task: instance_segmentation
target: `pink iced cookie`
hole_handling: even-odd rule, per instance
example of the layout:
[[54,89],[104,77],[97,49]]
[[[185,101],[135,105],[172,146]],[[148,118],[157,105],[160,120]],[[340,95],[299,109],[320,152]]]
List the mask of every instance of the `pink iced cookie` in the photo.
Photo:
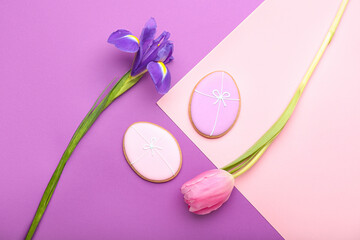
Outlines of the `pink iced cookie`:
[[179,173],[182,163],[182,154],[178,143],[172,134],[163,128],[155,124],[147,122],[138,122],[131,125],[124,134],[123,145],[124,154],[127,161],[131,167],[139,176],[148,181],[155,182],[165,182],[171,180]]
[[241,103],[239,90],[233,78],[227,72],[221,71],[217,71],[209,74],[199,81],[192,93],[189,105],[189,113],[191,122],[197,132],[204,137],[213,138],[217,138],[223,136],[230,130],[237,120],[240,110]]

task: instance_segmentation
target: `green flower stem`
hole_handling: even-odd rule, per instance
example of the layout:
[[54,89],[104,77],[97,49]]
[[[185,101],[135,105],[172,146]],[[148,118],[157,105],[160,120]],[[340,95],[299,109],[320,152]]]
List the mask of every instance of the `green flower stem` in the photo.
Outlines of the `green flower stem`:
[[139,81],[143,74],[132,77],[129,71],[117,82],[106,96],[98,103],[106,89],[103,92],[96,101],[90,110],[82,121],[72,137],[66,149],[61,158],[59,163],[54,172],[45,190],[40,202],[37,210],[27,234],[26,240],[32,239],[38,225],[45,211],[54,192],[59,180],[63,170],[67,162],[77,145],[103,111],[117,98],[129,89],[135,84]]
[[239,176],[251,168],[266,150],[285,126],[292,114],[307,84],[312,74],[319,62],[331,40],[335,32],[346,7],[348,0],[343,0],[341,4],[334,20],[320,48],[314,58],[310,66],[301,82],[296,91],[290,102],[280,117],[261,138],[242,155],[238,158],[221,169],[228,171],[233,174],[234,178]]
[[243,163],[232,171],[233,177],[235,178],[246,172],[249,169],[255,164],[266,150],[270,145],[272,142],[271,140],[270,142],[260,149],[252,158],[247,160],[247,161]]

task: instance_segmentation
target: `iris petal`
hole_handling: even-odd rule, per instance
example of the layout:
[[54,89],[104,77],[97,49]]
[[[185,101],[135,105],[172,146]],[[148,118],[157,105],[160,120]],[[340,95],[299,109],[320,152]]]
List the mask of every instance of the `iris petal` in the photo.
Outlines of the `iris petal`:
[[134,60],[133,67],[131,73],[132,77],[138,74],[143,71],[146,67],[147,63],[143,65],[141,65],[143,58],[144,60],[144,55],[150,46],[150,45],[153,41],[156,31],[157,26],[154,18],[150,18],[146,23],[142,31],[140,38],[140,46],[139,50],[136,55]]
[[161,42],[165,42],[168,41],[169,37],[170,37],[170,33],[165,31],[153,41],[146,53],[145,55],[144,53],[143,59],[147,59],[157,48],[159,48]]
[[140,38],[141,47],[144,52],[146,51],[152,42],[154,38],[156,31],[157,26],[156,22],[154,18],[150,18],[146,23],[142,31]]
[[172,56],[168,57],[164,62],[164,64],[165,64],[169,63],[174,60],[174,57]]
[[157,54],[156,61],[159,61],[164,62],[169,59],[172,55],[173,49],[173,44],[171,42],[167,42],[162,46],[164,47],[160,48]]
[[161,42],[159,46],[157,46],[155,50],[149,54],[145,54],[147,55],[147,58],[143,59],[142,62],[142,63],[147,64],[152,61],[163,62],[164,62],[170,58],[173,50],[173,44],[169,41],[165,41],[167,42]]
[[117,48],[125,52],[133,53],[138,51],[139,49],[139,40],[133,35],[129,31],[120,29],[122,30],[118,30],[112,33],[108,39],[108,42],[115,45]]
[[169,41],[168,40],[170,36],[169,32],[164,31],[161,35],[154,40],[152,42],[146,52],[143,52],[141,47],[140,45],[140,50],[135,58],[133,69],[131,74],[134,75],[138,74],[146,69],[148,63],[154,61],[165,62],[171,56],[172,52],[173,44]]
[[147,69],[153,81],[158,92],[158,93],[163,94],[167,93],[169,91],[170,87],[171,78],[170,73],[164,64],[165,63],[159,62],[151,62],[147,65]]

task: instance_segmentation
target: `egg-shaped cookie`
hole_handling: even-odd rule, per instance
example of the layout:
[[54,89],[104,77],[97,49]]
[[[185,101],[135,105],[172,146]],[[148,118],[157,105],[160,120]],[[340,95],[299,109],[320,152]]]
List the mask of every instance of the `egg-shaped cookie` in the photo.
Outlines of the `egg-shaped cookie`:
[[217,138],[223,136],[233,127],[239,115],[241,106],[240,93],[236,83],[233,78],[229,73],[222,71],[217,71],[209,74],[200,80],[194,88],[192,92],[189,104],[189,115],[191,123],[197,132],[201,135],[208,138]]
[[166,182],[174,178],[179,173],[182,163],[182,154],[178,142],[172,134],[163,128],[155,124],[147,122],[136,122],[129,127],[124,134],[123,143],[123,149],[126,160],[132,169],[142,178],[151,182]]

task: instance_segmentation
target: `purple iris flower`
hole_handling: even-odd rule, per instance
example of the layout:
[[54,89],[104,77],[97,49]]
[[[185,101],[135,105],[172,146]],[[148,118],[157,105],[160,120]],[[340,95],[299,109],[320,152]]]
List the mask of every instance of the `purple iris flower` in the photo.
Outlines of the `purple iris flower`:
[[141,33],[140,40],[129,31],[120,29],[110,35],[108,42],[115,45],[119,49],[125,52],[136,53],[136,54],[131,71],[131,75],[134,76],[144,73],[148,71],[153,81],[158,92],[162,94],[166,93],[170,88],[171,77],[170,73],[165,65],[173,60],[173,43],[169,41],[170,33],[165,31],[154,40],[157,26],[154,18],[150,18],[146,23]]

